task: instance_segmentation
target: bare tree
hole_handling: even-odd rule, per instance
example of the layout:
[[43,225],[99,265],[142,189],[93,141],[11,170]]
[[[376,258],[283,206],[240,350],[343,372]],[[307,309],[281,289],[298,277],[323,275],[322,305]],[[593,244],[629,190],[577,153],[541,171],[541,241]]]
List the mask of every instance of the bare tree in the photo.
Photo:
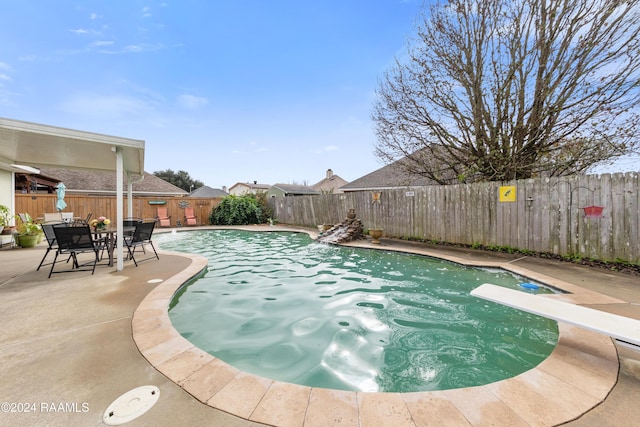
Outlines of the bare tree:
[[444,184],[452,181],[503,180],[526,178],[545,173],[552,176],[584,172],[590,167],[638,149],[638,104],[640,100],[640,17],[638,0],[450,0],[423,10],[414,40],[410,40],[406,59],[398,59],[380,80],[372,115],[377,130],[376,154],[387,163],[406,156],[405,169]]

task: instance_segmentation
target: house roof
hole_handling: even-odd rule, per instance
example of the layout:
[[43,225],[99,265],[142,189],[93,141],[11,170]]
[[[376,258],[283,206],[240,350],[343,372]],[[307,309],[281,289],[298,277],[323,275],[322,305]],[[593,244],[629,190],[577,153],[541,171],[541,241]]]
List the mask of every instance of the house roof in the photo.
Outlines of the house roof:
[[320,192],[308,186],[299,185],[281,184],[276,184],[271,187],[277,188],[282,191],[286,194],[290,195],[294,194],[301,195],[313,195],[320,194]]
[[228,195],[228,193],[222,190],[213,188],[206,186],[202,186],[193,191],[188,197],[201,198],[215,198],[224,197]]
[[[101,193],[116,194],[116,179],[114,171],[76,170],[71,169],[49,168],[40,168],[41,174],[50,177],[54,177],[65,184],[67,193]],[[144,172],[144,179],[139,182],[134,182],[132,188],[133,194],[140,195],[152,195],[181,196],[189,194],[180,188],[150,173]],[[127,185],[126,178],[124,184]]]
[[407,160],[403,158],[381,168],[351,182],[341,187],[340,190],[345,192],[352,191],[379,190],[396,188],[401,187],[415,187],[431,185],[437,185],[437,182],[425,177],[418,175],[410,174],[402,167],[402,163]]
[[330,168],[327,172],[326,177],[317,183],[312,186],[312,188],[318,191],[323,192],[332,192],[336,191],[340,188],[349,183],[339,176],[333,173]]
[[268,184],[252,183],[247,183],[239,182],[231,186],[229,190],[231,190],[235,188],[240,186],[245,187],[252,189],[265,190],[265,191],[272,187]]

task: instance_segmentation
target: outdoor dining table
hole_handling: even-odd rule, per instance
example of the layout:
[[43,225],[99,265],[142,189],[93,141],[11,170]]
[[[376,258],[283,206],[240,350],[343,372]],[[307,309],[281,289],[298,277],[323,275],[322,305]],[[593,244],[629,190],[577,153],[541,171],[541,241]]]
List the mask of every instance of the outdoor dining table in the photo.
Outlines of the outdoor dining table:
[[[114,258],[113,254],[116,246],[117,234],[117,228],[113,227],[108,227],[103,229],[95,229],[94,234],[99,238],[104,236],[104,241],[105,247],[107,251],[109,261],[108,262],[108,266],[114,266]],[[135,231],[135,226],[124,226],[123,229],[123,233],[125,236],[130,235]]]

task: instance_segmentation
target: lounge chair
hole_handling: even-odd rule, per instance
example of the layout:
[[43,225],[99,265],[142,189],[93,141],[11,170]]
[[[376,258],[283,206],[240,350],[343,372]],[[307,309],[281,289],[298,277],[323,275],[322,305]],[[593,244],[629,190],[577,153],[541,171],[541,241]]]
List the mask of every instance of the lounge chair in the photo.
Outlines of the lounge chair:
[[[53,273],[58,273],[74,271],[90,271],[94,274],[99,257],[100,246],[94,239],[91,231],[88,225],[72,227],[74,226],[59,225],[53,227],[57,246],[56,254],[49,274],[49,279]],[[62,254],[70,255],[73,260],[72,270],[57,271],[53,272],[56,264],[57,257]],[[93,253],[93,263],[89,262],[85,264],[79,264],[77,255],[84,253]],[[80,267],[90,266],[92,263],[92,268],[81,269]]]
[[190,207],[186,207],[185,210],[185,225],[188,226],[193,225],[193,226],[197,225],[197,219],[194,213],[194,208]]
[[155,225],[155,221],[151,222],[140,222],[136,224],[134,233],[129,237],[125,236],[124,241],[125,245],[127,248],[129,258],[133,260],[137,268],[138,264],[134,256],[136,249],[141,246],[144,252],[144,245],[150,244],[158,261],[159,257],[152,241],[152,236]]
[[171,223],[170,219],[172,217],[168,215],[167,208],[157,208],[157,213],[156,220],[158,221],[158,225],[161,227],[171,227]]

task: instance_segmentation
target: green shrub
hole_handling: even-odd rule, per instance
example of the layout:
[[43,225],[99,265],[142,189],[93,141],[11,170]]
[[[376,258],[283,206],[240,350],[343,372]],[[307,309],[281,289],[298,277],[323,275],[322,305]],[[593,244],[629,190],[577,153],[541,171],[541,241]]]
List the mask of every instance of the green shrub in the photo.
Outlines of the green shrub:
[[265,218],[262,209],[254,195],[248,195],[240,196],[230,195],[223,198],[219,205],[213,209],[209,219],[210,223],[214,225],[243,225],[263,223]]
[[274,214],[272,208],[268,205],[267,194],[266,192],[260,192],[255,195],[256,200],[262,211],[262,217],[264,223],[266,219],[272,218],[273,220]]

